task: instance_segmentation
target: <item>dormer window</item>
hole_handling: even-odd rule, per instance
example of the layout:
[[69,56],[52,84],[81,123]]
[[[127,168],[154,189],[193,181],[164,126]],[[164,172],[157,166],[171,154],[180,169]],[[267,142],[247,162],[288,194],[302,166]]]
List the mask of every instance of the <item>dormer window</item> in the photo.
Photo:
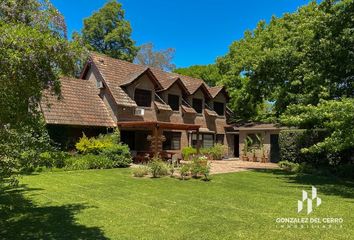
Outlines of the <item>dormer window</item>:
[[180,99],[178,95],[169,94],[168,97],[168,103],[172,110],[175,111],[179,111],[179,99]]
[[220,116],[224,116],[224,103],[219,102],[215,102],[213,103],[214,109],[214,111]]
[[151,98],[152,94],[151,91],[147,90],[140,89],[136,89],[135,91],[134,98],[135,101],[138,106],[145,107],[151,107]]
[[193,98],[192,103],[192,105],[194,109],[197,113],[202,113],[203,111],[203,100],[201,99]]

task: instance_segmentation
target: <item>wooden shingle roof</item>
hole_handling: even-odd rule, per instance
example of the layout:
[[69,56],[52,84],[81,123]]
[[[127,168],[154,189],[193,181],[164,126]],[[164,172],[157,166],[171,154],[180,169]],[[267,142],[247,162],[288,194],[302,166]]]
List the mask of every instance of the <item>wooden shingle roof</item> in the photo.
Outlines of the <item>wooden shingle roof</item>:
[[75,125],[80,126],[92,126],[115,127],[116,125],[104,103],[98,95],[96,86],[92,81],[63,77],[65,78],[61,78],[61,97],[60,99],[49,90],[45,90],[40,104],[46,123],[50,124]]

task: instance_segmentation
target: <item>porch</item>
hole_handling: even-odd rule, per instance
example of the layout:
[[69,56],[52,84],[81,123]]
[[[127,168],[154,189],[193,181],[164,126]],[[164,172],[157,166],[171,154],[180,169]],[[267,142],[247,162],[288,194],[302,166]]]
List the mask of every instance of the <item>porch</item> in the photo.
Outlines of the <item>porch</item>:
[[[121,132],[121,141],[129,146],[131,150],[133,158],[135,162],[146,162],[154,156],[159,156],[165,160],[170,159],[175,155],[180,159],[181,146],[181,142],[174,142],[174,136],[181,138],[182,132],[175,132],[178,131],[183,131],[187,134],[190,131],[195,131],[198,140],[199,138],[199,131],[200,125],[179,123],[174,123],[155,121],[127,121],[125,122],[118,122],[118,126]],[[198,141],[196,145],[197,150],[199,153],[200,145],[200,141]]]

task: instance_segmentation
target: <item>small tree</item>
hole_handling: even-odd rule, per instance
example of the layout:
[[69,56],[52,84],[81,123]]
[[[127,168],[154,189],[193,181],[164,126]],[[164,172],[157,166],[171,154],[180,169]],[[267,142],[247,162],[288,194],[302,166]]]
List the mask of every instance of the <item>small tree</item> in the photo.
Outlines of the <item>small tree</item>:
[[139,51],[134,61],[135,63],[151,67],[159,68],[159,69],[167,71],[172,71],[174,70],[176,66],[172,62],[174,56],[175,50],[176,49],[170,48],[159,51],[153,51],[153,47],[154,47],[152,43],[148,43],[141,46]]

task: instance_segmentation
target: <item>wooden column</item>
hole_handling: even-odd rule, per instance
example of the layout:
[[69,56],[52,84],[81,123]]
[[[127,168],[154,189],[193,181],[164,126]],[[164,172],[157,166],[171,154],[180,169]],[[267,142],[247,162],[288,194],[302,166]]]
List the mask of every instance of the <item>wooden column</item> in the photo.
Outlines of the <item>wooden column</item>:
[[199,133],[199,129],[196,130],[197,145],[197,153],[199,156],[200,152],[200,144]]
[[153,143],[153,150],[155,158],[157,155],[158,157],[158,127],[156,123],[153,128],[153,138],[154,142]]

